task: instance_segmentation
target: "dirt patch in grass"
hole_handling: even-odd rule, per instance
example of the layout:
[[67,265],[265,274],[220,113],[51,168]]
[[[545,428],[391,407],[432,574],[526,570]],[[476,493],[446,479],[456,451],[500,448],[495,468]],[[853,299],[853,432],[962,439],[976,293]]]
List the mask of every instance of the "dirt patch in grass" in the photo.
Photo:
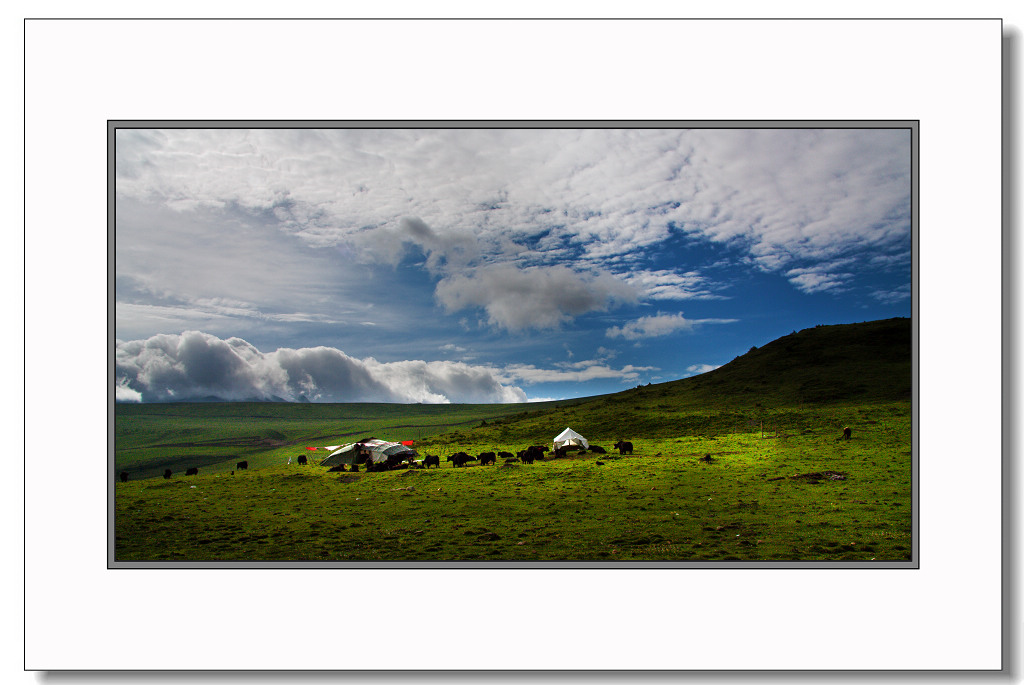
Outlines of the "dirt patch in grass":
[[843,472],[829,471],[812,472],[790,476],[789,480],[802,480],[811,484],[816,484],[825,481],[838,481],[847,480],[848,474]]

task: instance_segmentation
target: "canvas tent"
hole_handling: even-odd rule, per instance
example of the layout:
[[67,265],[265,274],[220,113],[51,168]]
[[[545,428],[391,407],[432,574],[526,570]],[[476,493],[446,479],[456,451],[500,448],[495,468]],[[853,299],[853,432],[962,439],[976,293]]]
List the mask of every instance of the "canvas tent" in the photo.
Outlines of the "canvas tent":
[[366,463],[378,464],[401,461],[417,456],[417,451],[398,442],[389,442],[373,438],[367,438],[360,441],[341,446],[321,461],[321,465],[326,466],[348,465]]
[[581,446],[585,448],[589,448],[589,441],[585,438],[568,427],[553,440],[554,450],[564,446]]

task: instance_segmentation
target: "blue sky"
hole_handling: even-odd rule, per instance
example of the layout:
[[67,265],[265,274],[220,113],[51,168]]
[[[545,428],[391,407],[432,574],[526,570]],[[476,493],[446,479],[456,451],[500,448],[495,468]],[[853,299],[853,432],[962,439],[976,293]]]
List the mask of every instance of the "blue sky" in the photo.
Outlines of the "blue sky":
[[321,401],[508,402],[586,396],[690,376],[723,365],[753,346],[811,326],[905,316],[911,314],[910,129],[310,129],[118,129],[115,138],[115,314],[117,398],[127,401],[155,401],[207,396]]

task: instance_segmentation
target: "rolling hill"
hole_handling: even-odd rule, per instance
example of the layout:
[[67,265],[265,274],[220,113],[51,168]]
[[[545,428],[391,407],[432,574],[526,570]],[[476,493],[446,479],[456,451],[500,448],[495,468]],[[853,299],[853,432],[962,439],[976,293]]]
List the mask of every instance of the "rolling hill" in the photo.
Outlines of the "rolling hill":
[[427,450],[456,444],[519,445],[545,442],[569,425],[593,439],[608,441],[639,436],[667,438],[682,435],[711,435],[748,430],[763,424],[774,429],[798,430],[818,422],[823,409],[842,422],[841,406],[910,402],[912,386],[911,321],[906,318],[808,328],[754,348],[719,368],[698,376],[635,388],[614,394],[529,405],[411,405],[389,404],[240,403],[119,404],[115,406],[115,467],[128,468],[142,477],[155,477],[165,468],[176,470],[186,464],[230,470],[235,460],[248,459],[256,464],[281,462],[303,445],[322,445],[372,435],[396,440],[413,439]]
[[536,440],[569,426],[602,441],[623,439],[629,436],[667,437],[685,434],[717,434],[750,429],[764,422],[771,427],[784,426],[791,430],[805,428],[823,408],[833,415],[843,406],[909,402],[912,394],[912,320],[899,318],[861,323],[820,326],[796,332],[750,350],[722,367],[698,376],[657,384],[650,384],[613,394],[588,398],[579,404],[524,412],[472,430],[473,441],[513,442],[518,439]]

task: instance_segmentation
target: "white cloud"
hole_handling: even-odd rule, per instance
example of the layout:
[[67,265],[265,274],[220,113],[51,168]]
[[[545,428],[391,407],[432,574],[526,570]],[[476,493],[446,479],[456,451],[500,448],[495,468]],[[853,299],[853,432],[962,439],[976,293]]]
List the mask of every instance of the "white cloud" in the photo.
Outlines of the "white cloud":
[[798,268],[787,271],[785,275],[792,284],[805,293],[813,293],[825,291],[839,292],[843,290],[845,285],[853,278],[853,273],[838,271],[839,267],[849,265],[852,260],[846,259],[805,268]]
[[626,365],[619,369],[615,369],[603,364],[588,362],[580,364],[568,364],[564,368],[550,369],[541,368],[528,364],[513,364],[505,366],[501,371],[501,376],[506,383],[521,382],[528,384],[564,382],[581,383],[597,380],[619,380],[625,382],[634,381],[645,371],[658,370],[654,367]]
[[905,301],[911,297],[912,293],[910,284],[906,284],[890,290],[875,290],[870,294],[873,298],[884,304],[892,304]]
[[611,327],[606,330],[606,336],[612,338],[621,337],[627,340],[635,340],[668,335],[681,330],[687,331],[692,330],[696,325],[719,323],[734,323],[737,319],[686,319],[681,313],[671,314],[664,314],[660,313],[654,316],[641,317],[620,327]]
[[690,375],[697,375],[709,372],[720,367],[721,365],[697,364],[686,367]]
[[670,225],[713,241],[740,241],[764,269],[775,270],[856,251],[905,246],[909,238],[909,132],[905,130],[805,129],[607,130],[512,129],[508,130],[119,130],[115,142],[118,197],[157,200],[178,210],[236,207],[273,216],[283,230],[316,246],[354,245],[398,254],[404,241],[418,244],[428,256],[428,266],[435,268],[449,262],[468,264],[477,254],[506,255],[523,247],[528,240],[546,237],[532,249],[565,249],[568,242],[596,262],[621,258],[666,239]]
[[474,365],[462,362],[410,360],[383,363],[373,358],[356,359],[335,348],[319,347],[296,349],[284,348],[265,353],[240,338],[221,339],[208,333],[189,330],[179,335],[157,335],[145,340],[117,341],[115,352],[116,382],[115,392],[117,401],[166,401],[217,397],[228,401],[279,399],[290,401],[354,402],[359,401],[446,403],[515,403],[529,400],[518,384],[577,383],[606,380],[636,382],[643,373],[659,370],[651,366],[626,365],[615,369],[599,360],[560,363],[556,368],[540,368],[532,364]]
[[495,265],[476,269],[468,274],[454,275],[439,281],[435,293],[438,301],[450,312],[479,307],[486,311],[489,325],[513,331],[528,329],[556,328],[576,316],[595,311],[605,311],[614,304],[635,301],[637,296],[633,288],[611,275],[597,273],[581,274],[563,266],[517,268],[510,265]]
[[680,274],[674,271],[664,270],[642,270],[632,272],[624,278],[625,282],[636,287],[644,292],[645,296],[654,300],[701,300],[726,299],[726,297],[713,292],[711,284],[702,276],[698,272],[692,271]]
[[156,401],[214,396],[227,400],[272,399],[348,402],[368,401],[442,403],[453,402],[524,402],[527,396],[520,388],[504,384],[499,373],[489,367],[442,361],[428,362],[417,360],[383,363],[372,358],[356,359],[337,349],[325,347],[295,349],[283,348],[266,354],[239,338],[221,339],[207,333],[188,331],[179,335],[158,335],[145,340],[117,341],[115,356],[118,400]]

